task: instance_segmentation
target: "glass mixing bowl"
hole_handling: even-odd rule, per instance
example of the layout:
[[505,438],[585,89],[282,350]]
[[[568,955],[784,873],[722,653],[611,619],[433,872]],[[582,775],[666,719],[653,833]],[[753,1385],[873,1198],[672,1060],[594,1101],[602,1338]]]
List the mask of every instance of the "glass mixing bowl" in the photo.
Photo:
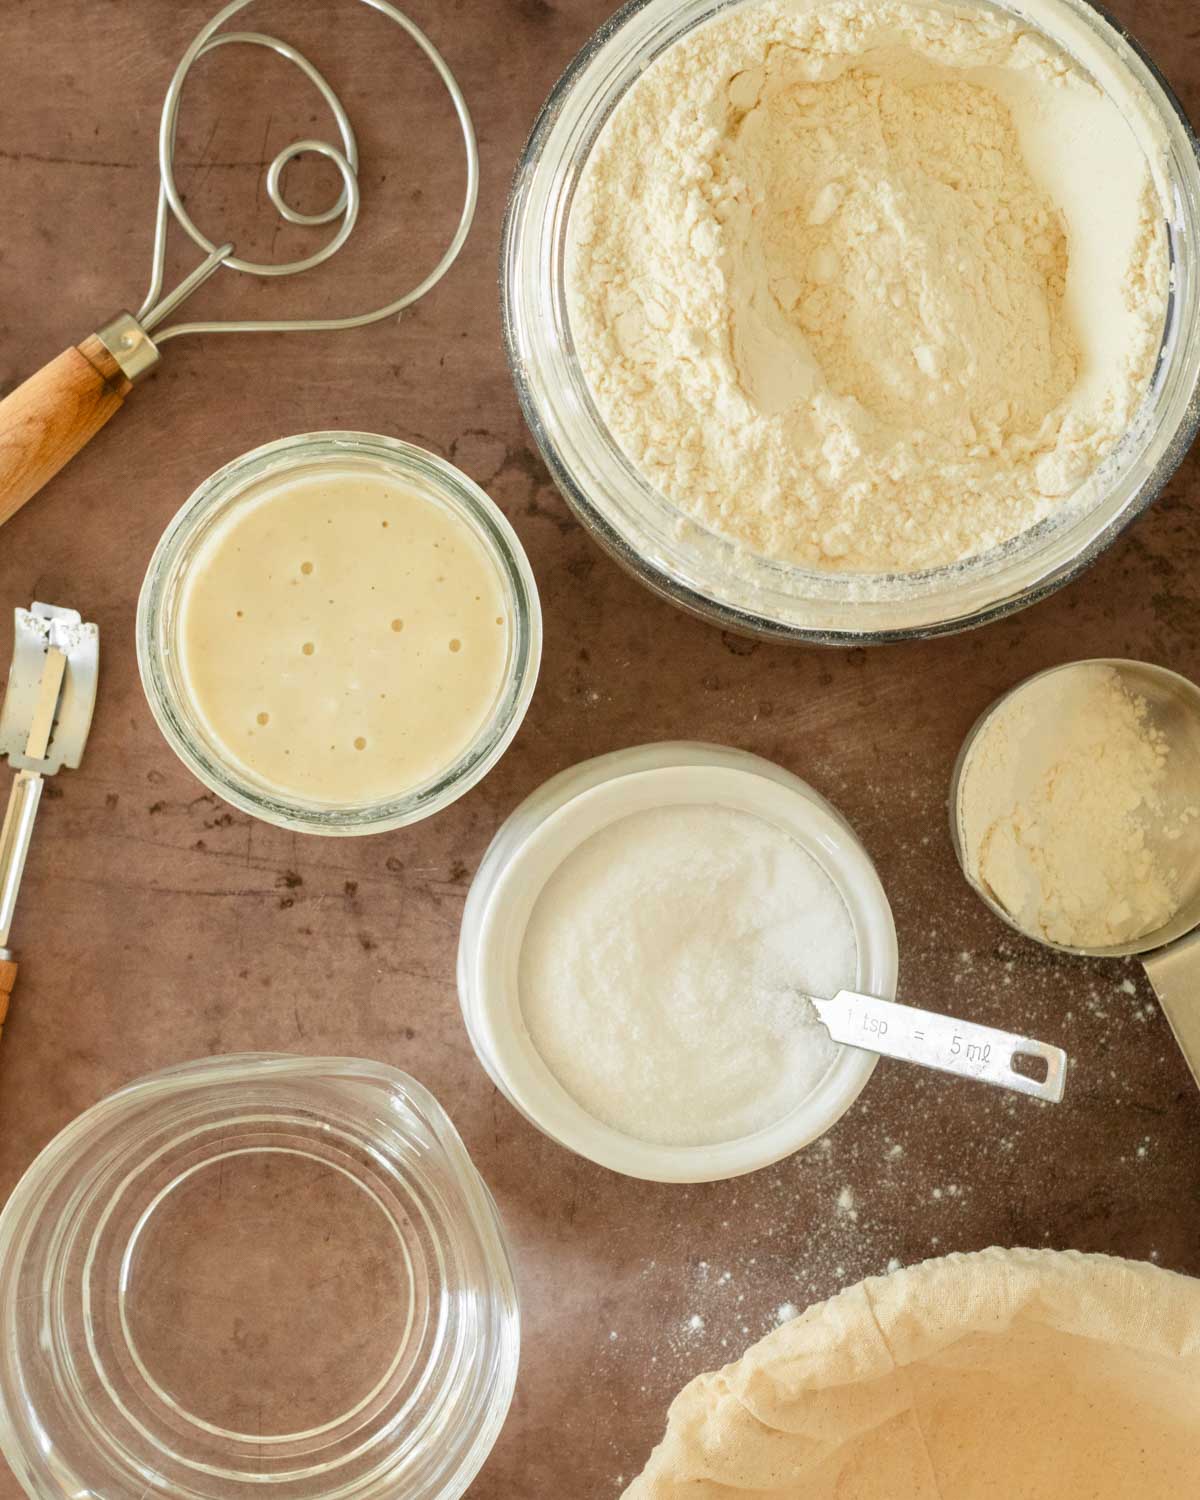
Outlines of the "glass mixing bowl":
[[514,1389],[519,1349],[519,1309],[496,1207],[449,1119],[426,1089],[395,1069],[359,1060],[242,1055],[188,1064],[136,1081],[87,1111],[51,1142],[24,1175],[0,1217],[0,1449],[26,1492],[37,1500],[163,1496],[176,1500],[458,1500],[498,1436]]
[[866,642],[938,634],[980,624],[1029,605],[1075,576],[1154,500],[1182,460],[1200,424],[1200,146],[1179,104],[1151,61],[1130,37],[1085,0],[1006,0],[977,6],[1009,14],[1049,35],[1121,106],[1157,171],[1168,237],[1173,283],[1159,362],[1140,414],[1104,464],[1058,514],[1001,547],[961,564],[916,573],[867,575],[812,570],[752,554],[687,518],[646,481],[616,443],[595,406],[574,350],[565,294],[565,251],[572,198],[596,138],[626,91],[660,52],[723,10],[758,0],[632,0],[595,34],[556,86],[534,127],[515,177],[502,244],[502,288],[505,337],[513,375],[529,427],[563,496],[599,542],[656,592],[727,629],[815,643]]
[[[466,793],[495,765],[517,733],[533,696],[542,654],[542,618],[536,580],[518,537],[497,505],[460,470],[428,451],[393,438],[350,430],[301,434],[268,444],[234,459],[203,482],[169,524],[152,557],[140,595],[137,620],[137,653],[142,682],[151,711],[171,748],[202,783],[228,803],[260,819],[294,831],[322,835],[365,835],[405,826],[436,813]],[[191,699],[179,645],[181,605],[188,572],[213,529],[250,494],[289,475],[304,477],[324,471],[375,473],[411,489],[454,514],[467,525],[493,563],[503,593],[508,624],[508,650],[503,679],[485,722],[458,758],[422,784],[383,800],[351,805],[324,803],[277,791],[254,779],[215,739]]]

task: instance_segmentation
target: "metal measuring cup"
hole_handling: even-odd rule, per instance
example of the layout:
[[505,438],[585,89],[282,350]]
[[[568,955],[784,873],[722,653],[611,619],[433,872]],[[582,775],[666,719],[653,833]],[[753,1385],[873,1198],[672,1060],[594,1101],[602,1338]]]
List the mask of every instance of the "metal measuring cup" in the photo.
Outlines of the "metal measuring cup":
[[1167,669],[1140,661],[1100,658],[1063,665],[1029,677],[998,699],[981,715],[965,740],[955,765],[950,792],[951,833],[958,860],[969,884],[997,916],[1017,932],[1060,952],[1099,958],[1139,957],[1198,1086],[1200,1082],[1200,919],[1200,820],[1189,823],[1172,849],[1173,862],[1181,873],[1182,904],[1167,923],[1135,940],[1110,947],[1078,948],[1062,945],[1021,927],[972,868],[963,821],[963,789],[970,773],[973,753],[995,718],[1014,697],[1047,678],[1099,666],[1115,670],[1128,690],[1146,702],[1151,725],[1166,737],[1168,752],[1166,768],[1167,797],[1200,806],[1200,686]]

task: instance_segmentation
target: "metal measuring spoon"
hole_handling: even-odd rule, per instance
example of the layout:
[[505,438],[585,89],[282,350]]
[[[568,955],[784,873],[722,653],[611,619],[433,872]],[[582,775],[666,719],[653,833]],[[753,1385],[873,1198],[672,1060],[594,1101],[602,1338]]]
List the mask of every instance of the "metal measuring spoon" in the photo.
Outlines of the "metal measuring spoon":
[[[899,1060],[1012,1090],[1053,1103],[1062,1102],[1069,1057],[1062,1049],[1006,1032],[855,992],[841,991],[830,1000],[805,994],[833,1041]],[[1018,1059],[1043,1060],[1046,1066],[1044,1079],[1018,1070]]]
[[971,770],[973,753],[995,717],[1011,699],[1046,678],[1099,666],[1115,670],[1128,690],[1146,701],[1152,725],[1167,738],[1165,799],[1182,807],[1200,805],[1200,686],[1167,669],[1140,661],[1100,658],[1063,665],[1028,678],[993,703],[977,721],[964,742],[953,773],[950,796],[951,833],[960,865],[971,887],[1007,925],[1050,948],[1080,956],[1110,958],[1138,955],[1196,1081],[1200,1085],[1200,922],[1200,819],[1186,824],[1171,849],[1172,861],[1181,874],[1182,903],[1166,924],[1134,940],[1113,946],[1088,948],[1065,946],[1020,926],[973,869],[964,824],[963,789]]

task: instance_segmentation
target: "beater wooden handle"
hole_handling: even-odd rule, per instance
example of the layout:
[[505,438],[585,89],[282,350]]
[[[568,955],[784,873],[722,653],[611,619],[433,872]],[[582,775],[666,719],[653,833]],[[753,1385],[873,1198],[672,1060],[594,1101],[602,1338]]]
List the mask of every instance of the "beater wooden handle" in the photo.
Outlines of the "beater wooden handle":
[[0,1035],[2,1035],[4,1023],[7,1016],[11,995],[17,976],[18,966],[15,961],[0,961]]
[[79,345],[63,352],[0,402],[0,526],[5,523],[98,432],[120,408],[132,385],[109,350],[92,334]]

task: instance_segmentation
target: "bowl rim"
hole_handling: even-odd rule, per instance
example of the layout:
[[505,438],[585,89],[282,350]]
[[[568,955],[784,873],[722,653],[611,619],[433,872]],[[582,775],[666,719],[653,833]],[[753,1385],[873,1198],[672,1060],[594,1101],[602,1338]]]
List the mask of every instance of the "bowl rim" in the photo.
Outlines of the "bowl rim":
[[[85,1160],[100,1128],[119,1127],[149,1106],[180,1103],[186,1096],[252,1084],[334,1084],[358,1086],[363,1109],[371,1108],[375,1093],[403,1099],[443,1153],[465,1214],[465,1232],[474,1238],[486,1267],[487,1289],[496,1310],[486,1400],[482,1388],[471,1394],[479,1420],[463,1432],[451,1455],[453,1467],[439,1471],[437,1494],[447,1500],[465,1492],[495,1445],[514,1398],[520,1356],[521,1314],[511,1253],[498,1208],[447,1111],[426,1087],[401,1069],[371,1059],[245,1051],[176,1063],[125,1083],[78,1114],[41,1149],[19,1179],[0,1212],[0,1317],[5,1327],[4,1352],[0,1359],[0,1451],[28,1495],[76,1495],[76,1488],[46,1488],[47,1477],[72,1485],[80,1477],[53,1458],[55,1446],[26,1390],[13,1311],[19,1276],[35,1235],[46,1228],[46,1211],[51,1195],[62,1188]],[[366,1499],[380,1493],[374,1468],[361,1475],[348,1494]],[[71,1202],[78,1210],[88,1205],[93,1189],[73,1189]],[[264,1481],[260,1486],[268,1496],[276,1486]],[[130,1142],[119,1160],[130,1160]]]
[[962,877],[985,906],[1013,932],[1054,952],[1081,958],[1120,959],[1147,957],[1193,935],[1198,923],[1183,915],[1192,908],[1180,908],[1164,926],[1131,941],[1100,948],[1078,947],[1058,942],[1023,928],[990,890],[973,867],[964,818],[964,798],[975,755],[989,729],[1007,705],[1039,682],[1065,672],[1088,667],[1110,668],[1133,677],[1144,675],[1173,681],[1180,695],[1193,700],[1200,720],[1200,685],[1187,676],[1161,665],[1132,658],[1104,657],[1076,659],[1054,664],[1027,675],[992,699],[971,725],[958,750],[949,781],[947,807],[951,842]]
[[[244,813],[290,831],[326,836],[364,836],[409,825],[443,810],[482,780],[505,753],[523,723],[538,681],[543,643],[543,619],[536,577],[519,537],[498,504],[463,471],[431,451],[391,436],[346,429],[305,432],[277,439],[236,456],[202,481],[168,522],[151,556],[139,595],[136,624],[138,670],[147,702],[163,737],[179,759],[206,788]],[[184,697],[168,668],[172,644],[163,637],[186,548],[212,516],[260,484],[276,482],[290,470],[321,463],[351,465],[358,461],[382,464],[445,506],[471,530],[496,566],[511,619],[511,647],[504,682],[489,717],[456,761],[419,786],[380,801],[334,807],[293,797],[258,784],[203,743],[189,724]]]
[[537,1052],[521,1016],[515,965],[536,898],[565,858],[591,836],[630,813],[668,805],[719,804],[757,816],[794,838],[834,883],[851,918],[857,944],[856,984],[889,1000],[896,996],[899,951],[891,908],[873,861],[853,830],[819,794],[795,777],[785,784],[748,769],[721,766],[677,765],[627,772],[574,794],[527,834],[498,873],[480,914],[471,967],[475,980],[472,1014],[476,1045],[487,1055],[488,1068],[512,1103],[552,1140],[610,1170],[643,1180],[668,1183],[714,1182],[752,1172],[787,1157],[827,1132],[858,1098],[879,1062],[876,1054],[843,1046],[817,1086],[779,1121],[739,1140],[703,1146],[664,1146],[640,1141],[596,1119],[567,1093]]
[[[535,390],[518,310],[517,268],[522,244],[533,232],[524,221],[527,185],[579,79],[608,45],[649,7],[667,5],[670,0],[627,0],[593,33],[559,76],[532,125],[510,185],[501,234],[500,273],[502,335],[510,372],[526,424],[564,501],[604,552],[658,596],[698,618],[738,634],[815,645],[880,644],[952,634],[1000,620],[1045,599],[1080,576],[1156,501],[1184,460],[1200,428],[1200,347],[1193,352],[1189,396],[1177,426],[1132,497],[1075,550],[1051,564],[1028,583],[981,604],[970,600],[938,617],[860,629],[851,624],[801,625],[712,594],[670,571],[661,560],[642,554],[586,490],[563,459],[543,417],[543,401]],[[1134,81],[1181,132],[1191,173],[1191,213],[1200,226],[1200,139],[1175,91],[1143,46],[1095,0],[1052,0],[1102,35],[1109,30],[1145,70],[1149,80]],[[968,0],[1006,15],[1021,14],[1020,0]],[[1184,320],[1177,353],[1182,361],[1189,341],[1200,346],[1200,329]],[[708,20],[725,7],[753,4],[755,0],[711,0]],[[1149,388],[1140,411],[1131,424],[1127,436],[1143,427],[1150,404]],[[657,497],[687,525],[707,531],[664,497]],[[598,412],[594,422],[613,451],[621,453]],[[1069,525],[1084,524],[1102,502],[1072,518]],[[915,578],[954,571],[945,569],[902,575]],[[967,562],[978,563],[1003,554],[1003,548]],[[1168,320],[1177,295],[1174,281],[1169,299]],[[1029,530],[1036,532],[1056,522],[1051,517]],[[1193,282],[1200,274],[1199,262],[1191,267]],[[876,580],[888,575],[847,575]],[[1200,291],[1193,288],[1193,302],[1200,302]],[[839,604],[853,612],[852,599]]]

